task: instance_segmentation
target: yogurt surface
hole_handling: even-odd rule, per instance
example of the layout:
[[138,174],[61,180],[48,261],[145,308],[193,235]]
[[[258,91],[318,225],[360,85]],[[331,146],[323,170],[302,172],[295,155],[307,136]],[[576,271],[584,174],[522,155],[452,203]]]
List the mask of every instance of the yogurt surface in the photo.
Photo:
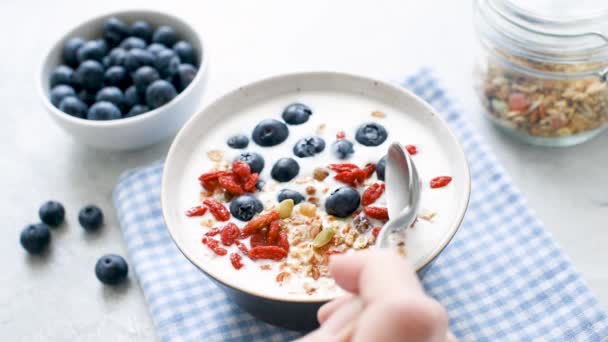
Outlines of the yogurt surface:
[[[322,183],[312,179],[314,169],[336,163],[352,163],[362,167],[368,163],[377,163],[385,154],[390,143],[398,142],[402,145],[415,145],[418,151],[412,158],[418,170],[422,185],[419,218],[413,227],[406,229],[403,235],[394,237],[395,248],[417,267],[425,262],[449,232],[456,213],[457,194],[453,185],[431,190],[428,182],[436,176],[453,176],[455,172],[445,151],[429,127],[401,110],[379,101],[348,92],[323,92],[303,91],[274,97],[238,111],[203,134],[183,173],[177,197],[172,199],[183,211],[201,203],[201,188],[198,177],[216,167],[218,162],[210,159],[210,153],[219,153],[228,164],[234,160],[244,151],[257,152],[263,156],[266,164],[259,177],[266,183],[263,191],[254,193],[262,202],[267,211],[277,206],[277,192],[285,188],[298,191],[307,197],[318,197],[318,212],[324,224],[352,225],[352,219],[337,219],[329,223],[325,217],[324,199],[335,189],[346,185],[333,179],[335,172],[331,171]],[[189,239],[188,244],[198,244],[200,253],[205,261],[205,270],[212,275],[221,275],[223,280],[235,287],[258,293],[296,300],[311,300],[329,297],[340,294],[341,290],[330,277],[324,276],[314,279],[303,272],[293,272],[289,266],[294,259],[291,254],[284,261],[260,260],[253,261],[243,255],[242,261],[244,265],[239,271],[233,268],[227,256],[217,256],[201,242],[201,238],[213,227],[223,227],[227,222],[214,222],[212,214],[208,213],[201,217],[183,217],[182,225]],[[274,147],[260,147],[251,140],[247,148],[240,150],[230,148],[226,143],[227,139],[236,134],[251,136],[252,129],[263,119],[272,118],[279,120],[285,107],[296,102],[307,104],[313,112],[308,121],[300,125],[288,125],[289,135],[286,141]],[[384,126],[388,132],[388,138],[381,145],[373,147],[364,146],[355,140],[355,134],[358,127],[367,122],[375,122]],[[294,155],[292,149],[298,139],[312,134],[325,139],[326,147],[322,152],[312,157],[299,158]],[[296,160],[300,167],[299,173],[292,181],[280,183],[273,180],[270,172],[275,161],[284,157],[290,157]],[[345,138],[353,142],[355,152],[346,160],[341,160],[331,151],[338,132],[345,132]],[[369,239],[367,248],[373,247],[372,229],[358,235]],[[384,193],[372,206],[386,207],[386,197]],[[291,275],[281,282],[277,278],[278,274],[285,271]],[[231,217],[230,221],[242,228],[246,223]],[[375,173],[365,184],[380,182]],[[230,253],[239,251],[235,246],[223,247]],[[314,195],[307,195],[307,188],[312,186],[316,189]],[[381,226],[382,222],[371,220],[372,226]],[[351,253],[358,249],[351,246],[345,253]],[[357,189],[361,194],[367,186],[361,186]],[[249,247],[249,242],[246,238],[243,242]]]

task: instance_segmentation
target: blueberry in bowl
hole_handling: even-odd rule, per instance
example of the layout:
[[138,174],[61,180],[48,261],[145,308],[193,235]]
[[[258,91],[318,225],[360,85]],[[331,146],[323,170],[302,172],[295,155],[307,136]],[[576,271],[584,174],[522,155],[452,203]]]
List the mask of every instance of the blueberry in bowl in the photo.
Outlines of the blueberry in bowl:
[[250,167],[251,172],[258,173],[260,173],[263,169],[265,165],[265,163],[264,159],[259,153],[251,152],[246,151],[241,153],[236,160],[237,161],[243,161],[247,163]]
[[290,199],[294,201],[294,204],[298,204],[306,199],[305,198],[300,192],[294,190],[288,189],[283,189],[281,190],[280,190],[277,196],[277,200],[279,203],[287,199]]
[[335,216],[340,218],[344,218],[349,216],[355,212],[358,208],[361,200],[360,195],[356,190],[351,187],[347,186],[343,186],[333,191],[330,195],[325,202],[325,208],[327,213]]
[[344,139],[340,139],[335,141],[332,145],[332,152],[340,159],[348,159],[355,152],[353,143],[351,141]]
[[229,207],[231,215],[242,221],[249,221],[257,214],[261,212],[264,208],[262,203],[256,196],[247,194],[234,198],[231,202]]
[[296,156],[301,158],[310,157],[322,152],[325,148],[325,141],[321,138],[317,136],[310,136],[301,139],[297,141],[293,148],[293,152]]
[[289,135],[289,131],[287,127],[283,122],[273,119],[264,119],[257,124],[253,130],[252,135],[252,140],[257,144],[264,147],[269,147],[277,145],[285,141]]
[[362,125],[357,129],[355,137],[356,141],[363,145],[368,146],[378,146],[382,144],[386,140],[388,136],[388,132],[382,125],[377,123],[372,122],[370,123],[366,123]]
[[272,178],[279,182],[287,182],[291,180],[296,177],[299,172],[300,168],[298,163],[292,158],[281,158],[274,164],[271,173]]
[[[44,105],[51,116],[65,131],[83,144],[102,149],[119,150],[130,150],[140,148],[167,138],[176,132],[195,111],[202,98],[201,94],[205,87],[207,58],[203,58],[203,46],[200,34],[182,19],[163,13],[151,11],[122,11],[91,19],[66,33],[49,52],[42,65],[39,81],[39,88]],[[108,95],[107,87],[116,87],[123,93],[120,97],[114,90]],[[152,87],[147,97],[148,89],[155,82],[163,79],[166,83]],[[115,108],[111,108],[106,105],[94,106],[99,102],[111,102]],[[143,66],[154,69],[143,72],[136,72]],[[62,99],[71,96],[77,98],[68,100],[61,106]],[[121,96],[125,101],[118,100]],[[121,112],[117,115],[116,108]]]
[[291,125],[299,125],[307,122],[309,118],[312,114],[312,110],[307,106],[303,104],[299,103],[293,103],[286,107],[282,113],[282,117],[285,122]]

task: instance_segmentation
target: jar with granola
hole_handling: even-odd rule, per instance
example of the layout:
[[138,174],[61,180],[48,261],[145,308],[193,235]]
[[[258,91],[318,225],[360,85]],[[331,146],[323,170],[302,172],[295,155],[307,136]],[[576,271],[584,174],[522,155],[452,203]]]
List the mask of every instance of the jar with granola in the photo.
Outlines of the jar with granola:
[[608,127],[608,2],[604,0],[573,1],[555,0],[474,0],[474,15],[475,27],[483,49],[483,55],[475,70],[476,88],[489,118],[508,133],[528,143],[547,146],[569,146],[584,142],[598,135]]

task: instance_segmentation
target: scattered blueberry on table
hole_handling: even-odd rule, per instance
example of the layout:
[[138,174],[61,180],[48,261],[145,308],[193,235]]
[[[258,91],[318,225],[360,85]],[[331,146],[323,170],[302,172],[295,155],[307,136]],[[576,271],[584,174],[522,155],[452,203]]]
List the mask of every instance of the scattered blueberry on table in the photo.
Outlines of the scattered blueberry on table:
[[38,254],[43,252],[47,248],[50,243],[51,239],[51,235],[49,225],[42,223],[32,224],[25,227],[21,233],[20,238],[20,242],[23,248],[29,253],[34,254]]
[[121,20],[113,17],[104,22],[102,36],[88,41],[78,37],[69,38],[63,45],[61,64],[51,71],[49,76],[50,96],[51,103],[60,110],[75,117],[92,120],[111,120],[136,116],[160,107],[172,100],[191,83],[197,72],[199,56],[190,42],[182,40],[174,28],[164,25],[154,27],[146,21],[138,20],[129,25]]
[[102,226],[103,222],[103,217],[104,219],[103,213],[100,208],[94,205],[87,205],[80,210],[78,216],[78,220],[80,224],[85,230],[89,231],[93,231],[98,229]]
[[95,274],[99,281],[107,285],[115,285],[123,281],[127,277],[128,271],[128,265],[124,258],[118,255],[112,254],[108,254],[101,257],[97,262],[95,266]]
[[239,220],[244,221],[248,221],[252,219],[256,214],[263,211],[264,207],[261,201],[256,197],[252,195],[247,194],[237,197],[231,201],[229,208],[232,215]]
[[56,201],[46,201],[39,209],[39,217],[42,222],[50,226],[56,227],[63,223],[65,216],[65,210],[62,204]]

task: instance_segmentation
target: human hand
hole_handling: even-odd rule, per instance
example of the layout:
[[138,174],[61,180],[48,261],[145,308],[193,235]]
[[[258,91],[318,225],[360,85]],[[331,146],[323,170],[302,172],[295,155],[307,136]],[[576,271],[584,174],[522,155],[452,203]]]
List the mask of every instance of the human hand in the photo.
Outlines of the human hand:
[[371,251],[348,255],[332,255],[329,266],[330,271],[337,284],[350,293],[326,304],[319,309],[318,317],[321,327],[297,341],[300,342],[339,341],[373,341],[377,342],[392,341],[457,341],[448,330],[448,318],[445,309],[436,301],[425,293],[412,267],[399,256],[389,251]]

